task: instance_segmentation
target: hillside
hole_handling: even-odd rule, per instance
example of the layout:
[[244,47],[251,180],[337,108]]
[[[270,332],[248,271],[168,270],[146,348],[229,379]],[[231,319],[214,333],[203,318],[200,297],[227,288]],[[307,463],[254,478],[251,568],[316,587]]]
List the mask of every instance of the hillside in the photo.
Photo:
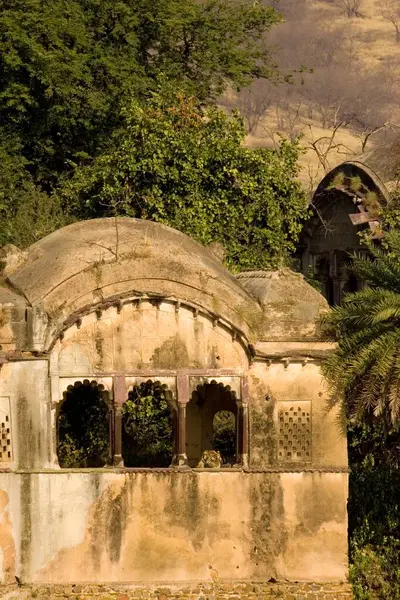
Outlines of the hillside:
[[[238,106],[246,118],[249,130],[246,144],[251,147],[275,145],[280,134],[292,138],[300,134],[305,152],[301,159],[302,171],[300,177],[307,189],[312,189],[323,173],[352,155],[361,153],[364,142],[368,149],[396,135],[400,119],[400,111],[397,101],[397,93],[400,83],[400,42],[396,40],[396,31],[393,23],[383,16],[384,9],[392,9],[400,27],[400,0],[303,0],[280,0],[276,6],[285,16],[286,21],[274,29],[268,41],[278,47],[277,55],[283,72],[289,72],[304,65],[311,72],[296,73],[292,84],[282,84],[276,87],[268,82],[257,82],[234,98],[227,99],[226,104]],[[346,16],[346,8],[355,7],[361,16]]]

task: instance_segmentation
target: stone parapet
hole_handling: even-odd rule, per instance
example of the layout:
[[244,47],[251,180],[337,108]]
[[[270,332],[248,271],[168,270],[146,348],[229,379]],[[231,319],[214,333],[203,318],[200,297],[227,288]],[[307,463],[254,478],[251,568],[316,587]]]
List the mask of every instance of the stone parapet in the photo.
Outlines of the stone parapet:
[[316,583],[308,582],[244,582],[235,581],[227,582],[172,584],[120,585],[100,585],[78,584],[60,585],[0,586],[0,598],[7,600],[47,600],[51,599],[102,600],[136,600],[140,599],[173,600],[279,600],[352,600],[353,596],[350,584],[343,582],[320,582]]

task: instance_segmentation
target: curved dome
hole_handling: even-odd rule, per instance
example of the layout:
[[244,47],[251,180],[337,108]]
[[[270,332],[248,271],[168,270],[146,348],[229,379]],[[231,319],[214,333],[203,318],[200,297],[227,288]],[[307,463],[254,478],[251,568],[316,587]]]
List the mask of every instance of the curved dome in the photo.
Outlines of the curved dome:
[[253,312],[261,313],[260,308],[247,292],[208,250],[187,236],[167,226],[148,221],[128,218],[106,218],[74,223],[51,234],[28,248],[24,263],[8,275],[8,280],[14,288],[28,300],[30,304],[44,312],[50,324],[50,330],[54,333],[69,316],[114,298],[146,294],[163,297],[172,297],[204,307],[213,313],[226,319],[245,333],[249,333]]
[[326,299],[314,288],[306,282],[303,275],[285,268],[275,271],[262,270],[258,271],[247,271],[239,273],[236,277],[240,282],[262,305],[264,313],[263,323],[264,327],[264,333],[260,334],[260,341],[298,341],[319,339],[318,322],[320,315],[329,309]]

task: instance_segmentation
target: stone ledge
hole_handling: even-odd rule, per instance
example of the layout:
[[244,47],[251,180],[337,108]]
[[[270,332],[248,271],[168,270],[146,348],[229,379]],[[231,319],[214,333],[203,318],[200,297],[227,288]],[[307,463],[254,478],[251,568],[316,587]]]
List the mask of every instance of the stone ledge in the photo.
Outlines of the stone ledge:
[[300,474],[307,473],[348,474],[351,470],[347,467],[341,467],[317,465],[315,466],[286,466],[282,465],[277,467],[245,467],[241,468],[233,467],[205,468],[201,468],[185,466],[186,467],[145,468],[111,467],[89,468],[62,468],[22,469],[0,468],[0,473],[6,473],[18,475],[54,475],[77,474],[147,474],[157,473],[179,475],[179,476],[200,473],[241,473],[247,475],[263,473],[270,474]]
[[344,582],[269,582],[255,581],[241,582],[237,581],[223,582],[215,582],[210,583],[152,584],[143,585],[135,584],[70,584],[60,585],[46,584],[40,585],[0,586],[0,598],[7,600],[104,600],[175,600],[313,600],[353,600],[351,586]]

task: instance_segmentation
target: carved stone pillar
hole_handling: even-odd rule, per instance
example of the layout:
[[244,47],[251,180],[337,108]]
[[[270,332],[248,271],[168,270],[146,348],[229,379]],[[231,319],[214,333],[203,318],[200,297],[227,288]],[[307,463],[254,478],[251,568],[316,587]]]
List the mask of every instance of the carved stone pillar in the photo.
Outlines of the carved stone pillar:
[[249,446],[249,439],[248,430],[249,426],[248,411],[248,403],[241,400],[237,400],[237,448],[236,461],[237,465],[246,467],[248,466]]
[[244,402],[243,401],[241,410],[242,412],[242,452],[241,461],[243,466],[247,468],[249,460],[249,426],[248,407],[248,403]]
[[241,384],[241,398],[236,401],[237,407],[237,452],[236,461],[239,466],[247,467],[249,462],[249,424],[248,401],[248,382],[247,377],[242,377]]
[[114,399],[114,406],[112,422],[112,436],[111,440],[112,458],[112,465],[115,467],[124,467],[124,464],[122,454],[122,409],[126,399],[126,393],[125,376],[116,376],[113,383]]
[[241,405],[241,401],[237,400],[236,403],[237,408],[236,413],[236,446],[235,461],[238,466],[240,463],[240,458],[242,454],[242,436],[243,438],[242,429],[242,422]]
[[[49,463],[46,467],[56,469],[60,468],[58,457],[58,421],[59,411],[62,401],[62,395],[59,389],[59,378],[58,373],[51,373],[50,378],[51,385],[50,389],[51,391],[49,419],[49,424],[51,440],[51,445]],[[51,361],[50,367],[56,369],[57,365],[51,365],[55,362],[54,357],[51,354],[50,363]]]
[[114,454],[115,454],[114,443],[114,406],[110,406],[112,407],[109,407],[108,417],[109,421],[109,455],[107,461],[107,465],[105,466],[113,466]]
[[187,375],[178,375],[177,380],[177,436],[176,453],[173,458],[172,465],[177,466],[187,466],[186,441],[186,406],[189,401],[189,379]]
[[113,467],[124,467],[123,457],[122,456],[122,405],[118,404],[119,405],[115,405],[114,412],[114,446]]

